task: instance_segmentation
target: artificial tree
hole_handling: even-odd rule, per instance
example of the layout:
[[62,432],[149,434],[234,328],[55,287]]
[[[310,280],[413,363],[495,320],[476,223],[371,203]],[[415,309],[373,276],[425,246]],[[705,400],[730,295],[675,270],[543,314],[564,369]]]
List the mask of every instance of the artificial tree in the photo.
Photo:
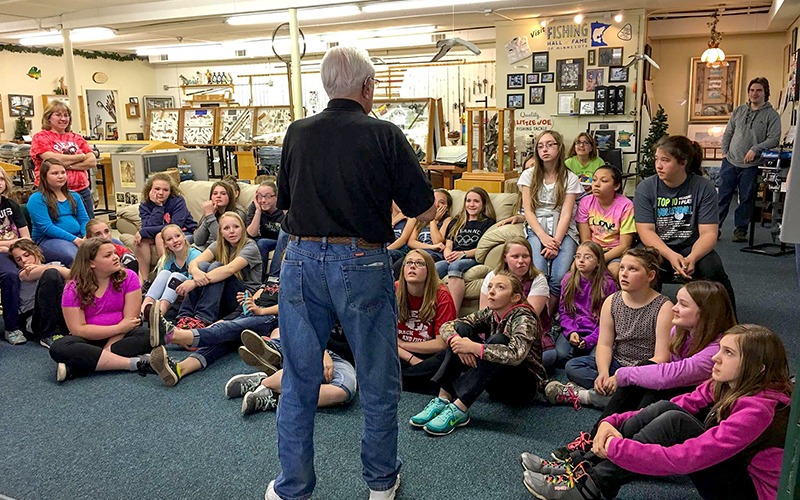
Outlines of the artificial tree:
[[667,115],[663,107],[659,105],[658,110],[650,124],[649,133],[645,140],[640,152],[641,155],[639,165],[638,174],[643,179],[655,174],[655,149],[657,144],[667,133],[668,126],[667,119]]
[[24,136],[29,134],[28,126],[23,115],[20,115],[15,122],[15,126],[14,139],[16,141],[24,141]]

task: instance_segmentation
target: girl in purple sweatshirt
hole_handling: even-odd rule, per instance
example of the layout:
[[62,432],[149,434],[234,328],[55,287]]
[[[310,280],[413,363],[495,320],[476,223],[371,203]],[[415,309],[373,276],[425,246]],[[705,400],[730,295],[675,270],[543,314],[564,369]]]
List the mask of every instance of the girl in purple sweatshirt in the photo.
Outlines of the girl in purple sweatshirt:
[[616,283],[607,270],[603,249],[596,243],[587,240],[578,247],[571,268],[562,281],[560,305],[559,304],[560,319],[563,335],[559,335],[556,341],[557,365],[563,366],[571,357],[589,355],[598,341],[600,311],[604,300],[610,295],[617,291]]
[[786,353],[780,337],[765,327],[750,324],[735,326],[728,330],[720,341],[719,351],[711,358],[714,364],[711,378],[691,393],[655,403],[644,409],[610,416],[601,423],[592,449],[578,465],[560,470],[526,470],[523,483],[537,498],[570,499],[614,498],[623,485],[642,476],[688,475],[704,499],[774,499],[777,495],[783,450],[789,418],[792,389]]

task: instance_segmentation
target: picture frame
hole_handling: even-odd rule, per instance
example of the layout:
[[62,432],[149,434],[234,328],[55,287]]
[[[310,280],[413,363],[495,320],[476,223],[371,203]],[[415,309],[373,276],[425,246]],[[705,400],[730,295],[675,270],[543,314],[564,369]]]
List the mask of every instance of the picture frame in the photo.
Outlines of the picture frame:
[[573,91],[579,91],[583,90],[584,58],[574,58],[572,59],[561,59],[556,61],[556,92]]
[[595,115],[595,103],[594,99],[580,99],[579,104],[579,115]]
[[520,93],[516,93],[514,94],[507,94],[507,105],[506,107],[514,109],[524,109],[524,94]]
[[118,136],[117,122],[105,122],[105,140],[117,140]]
[[129,103],[132,104],[139,104],[139,100],[138,97],[129,97]]
[[598,143],[598,149],[606,149],[617,148],[621,149],[623,153],[630,154],[636,154],[637,131],[635,122],[631,121],[603,121],[601,122],[589,122],[587,128],[587,133],[593,136]]
[[511,90],[512,89],[523,89],[525,85],[524,73],[513,73],[507,75],[507,89]]
[[137,133],[126,133],[126,140],[131,141],[141,140],[139,138],[139,134]]
[[538,86],[533,86],[529,87],[529,104],[534,105],[541,105],[545,104],[545,88],[542,84]]
[[589,49],[587,52],[587,65],[590,66],[594,66],[596,63],[596,49]]
[[529,73],[527,74],[526,75],[526,84],[538,84],[539,82],[540,77],[540,73]]
[[540,83],[554,83],[555,79],[555,73],[553,72],[546,72],[541,74]]
[[586,86],[585,90],[588,92],[593,92],[597,86],[605,84],[604,83],[605,68],[596,68],[592,69],[586,69]]
[[549,71],[549,51],[543,51],[541,52],[534,52],[532,55],[532,71],[541,73]]
[[557,115],[573,115],[573,103],[575,99],[576,95],[573,91],[569,93],[559,93],[557,100]]
[[726,57],[727,66],[720,66],[716,68],[710,68],[698,57],[691,57],[689,88],[688,122],[728,122],[734,109],[739,106],[742,74],[742,55],[731,55]]
[[9,108],[9,117],[17,117],[21,116],[32,117],[34,116],[34,104],[32,95],[28,95],[8,94]]
[[686,136],[700,145],[704,149],[704,159],[720,159],[725,155],[721,155],[722,137],[727,127],[727,123],[690,123],[687,127],[687,132]]
[[609,74],[608,83],[624,83],[629,81],[629,68],[622,66],[613,66],[609,68]]
[[624,51],[622,47],[600,47],[598,50],[598,66],[622,66]]
[[[644,68],[643,73],[643,81],[650,81],[651,73],[651,64],[644,64],[643,67]],[[652,46],[649,44],[645,44],[644,53],[646,55],[649,57],[652,57]]]

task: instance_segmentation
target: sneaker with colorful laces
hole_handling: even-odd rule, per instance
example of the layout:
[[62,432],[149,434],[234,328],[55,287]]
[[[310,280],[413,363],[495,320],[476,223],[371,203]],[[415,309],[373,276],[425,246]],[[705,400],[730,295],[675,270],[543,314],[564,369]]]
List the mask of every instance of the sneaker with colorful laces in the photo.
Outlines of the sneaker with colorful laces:
[[260,386],[254,391],[252,391],[245,394],[243,400],[241,410],[242,415],[249,415],[258,411],[267,411],[277,409],[279,395],[273,392],[272,390],[262,386]]
[[235,398],[242,397],[248,393],[255,390],[260,386],[263,379],[268,378],[265,372],[257,372],[250,374],[243,374],[235,376],[228,380],[225,386],[225,396],[228,398]]
[[569,460],[575,452],[582,454],[587,453],[591,450],[593,442],[592,437],[588,432],[581,432],[577,438],[564,447],[559,448],[551,453],[552,458],[561,462]]
[[44,337],[39,340],[39,344],[44,347],[49,349],[54,343],[57,339],[63,338],[63,335],[57,334],[58,335],[47,336],[49,337]]
[[524,485],[534,496],[543,500],[587,500],[602,499],[601,492],[587,471],[587,462],[581,462],[569,474],[551,475],[545,475],[530,471],[524,471],[523,476]]
[[571,468],[571,463],[569,460],[565,461],[552,461],[543,459],[533,454],[525,452],[521,454],[521,461],[522,465],[525,470],[545,475],[553,475],[568,474]]
[[410,418],[409,423],[412,426],[421,428],[440,414],[449,403],[450,402],[437,396],[430,401],[422,411]]
[[164,383],[169,387],[175,386],[181,378],[181,370],[177,363],[168,356],[164,346],[158,346],[153,349],[150,354],[150,365],[154,371],[158,374]]
[[21,331],[17,329],[18,330],[6,331],[5,334],[5,338],[8,343],[12,345],[18,345],[26,343],[26,339],[24,335]]
[[468,411],[463,411],[453,403],[450,403],[433,419],[423,426],[423,430],[431,435],[437,436],[441,436],[449,434],[459,427],[466,426],[470,421],[470,417]]
[[578,397],[578,393],[570,384],[564,384],[554,379],[545,386],[545,396],[550,403],[555,405],[572,404],[575,410],[579,410],[581,406]]

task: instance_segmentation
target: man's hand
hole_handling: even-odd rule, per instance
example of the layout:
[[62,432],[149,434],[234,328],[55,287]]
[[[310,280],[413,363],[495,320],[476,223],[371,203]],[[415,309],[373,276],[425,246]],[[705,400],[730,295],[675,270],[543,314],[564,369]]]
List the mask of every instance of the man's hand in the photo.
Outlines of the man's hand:
[[332,359],[328,352],[324,350],[323,357],[323,375],[325,383],[330,383],[333,378],[334,372],[334,368]]
[[431,207],[424,212],[416,217],[416,220],[420,221],[424,223],[427,223],[433,220],[437,212],[437,208],[435,204],[432,204]]
[[746,163],[750,163],[754,161],[756,156],[756,153],[751,149],[745,154],[744,158],[744,162]]

